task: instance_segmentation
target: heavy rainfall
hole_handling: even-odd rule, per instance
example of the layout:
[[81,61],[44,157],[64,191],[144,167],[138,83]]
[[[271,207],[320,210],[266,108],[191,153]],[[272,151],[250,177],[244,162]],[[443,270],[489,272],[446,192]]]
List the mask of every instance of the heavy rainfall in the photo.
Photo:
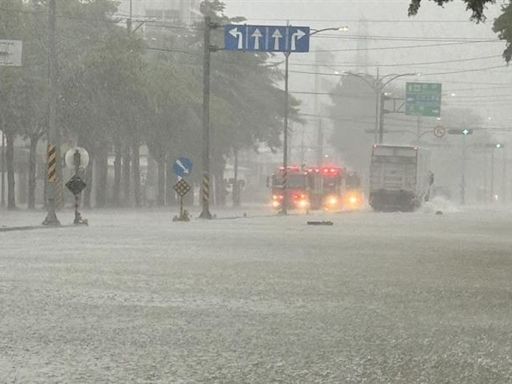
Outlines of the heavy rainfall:
[[275,383],[504,384],[512,382],[512,108],[512,73],[507,63],[512,58],[512,3],[501,0],[0,0],[0,383]]

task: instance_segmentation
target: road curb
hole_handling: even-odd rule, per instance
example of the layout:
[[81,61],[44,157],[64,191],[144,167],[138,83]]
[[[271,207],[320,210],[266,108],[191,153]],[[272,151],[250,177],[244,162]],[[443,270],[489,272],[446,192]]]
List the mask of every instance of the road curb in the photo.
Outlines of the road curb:
[[0,227],[0,232],[25,231],[43,229],[51,229],[68,228],[77,227],[79,226],[73,224],[71,225],[50,226],[39,225],[37,226],[27,226],[7,227]]

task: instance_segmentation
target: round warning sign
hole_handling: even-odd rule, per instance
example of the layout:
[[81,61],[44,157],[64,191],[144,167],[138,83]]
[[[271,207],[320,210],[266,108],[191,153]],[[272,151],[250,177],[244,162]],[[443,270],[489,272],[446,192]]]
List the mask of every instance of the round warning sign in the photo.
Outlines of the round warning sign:
[[439,138],[440,138],[446,135],[446,128],[442,126],[436,126],[434,129],[434,135]]

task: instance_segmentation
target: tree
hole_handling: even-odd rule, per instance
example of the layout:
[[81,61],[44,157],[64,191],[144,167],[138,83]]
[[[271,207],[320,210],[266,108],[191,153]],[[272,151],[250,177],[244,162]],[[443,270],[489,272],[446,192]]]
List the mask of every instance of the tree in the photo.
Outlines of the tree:
[[[472,12],[471,18],[476,21],[483,21],[485,18],[484,12],[486,5],[495,3],[495,0],[462,0],[466,5],[467,10]],[[409,7],[409,15],[416,15],[421,5],[422,0],[411,0]],[[436,3],[441,6],[449,2],[451,2],[454,0],[430,0]]]
[[[14,163],[15,153],[14,142],[17,136],[23,133],[23,128],[32,123],[27,120],[27,115],[31,115],[35,95],[31,95],[30,91],[32,79],[30,74],[25,67],[20,68],[2,68],[0,80],[2,86],[0,89],[0,112],[1,130],[5,133],[7,141],[6,156],[7,178],[8,185],[7,192],[7,197],[8,209],[16,209],[15,188],[15,174]],[[0,17],[0,38],[15,39],[25,41],[31,41],[34,35],[28,26],[30,22],[29,16],[25,11],[25,7],[20,1],[12,0],[1,0],[0,4],[6,11],[1,12]]]
[[[508,3],[507,5],[502,6],[502,13],[494,22],[493,31],[498,34],[498,37],[506,42],[506,48],[503,53],[503,56],[508,64],[512,58],[512,4]],[[466,5],[467,10],[472,11],[471,19],[477,22],[485,21],[486,17],[484,13],[486,6],[495,3],[495,0],[462,0]],[[409,7],[409,15],[412,16],[417,14],[420,8],[422,0],[411,0]],[[435,2],[441,6],[454,0],[429,0]]]

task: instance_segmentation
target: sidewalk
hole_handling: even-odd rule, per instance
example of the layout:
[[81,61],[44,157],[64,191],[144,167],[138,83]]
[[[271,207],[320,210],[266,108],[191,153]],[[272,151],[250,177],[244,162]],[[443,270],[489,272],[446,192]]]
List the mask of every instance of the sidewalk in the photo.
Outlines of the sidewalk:
[[[91,225],[101,222],[111,221],[113,217],[123,217],[138,215],[144,216],[159,215],[168,216],[170,220],[179,213],[179,207],[173,207],[150,208],[112,208],[85,210],[80,210],[84,218],[88,219]],[[46,211],[42,209],[30,210],[21,208],[16,210],[11,211],[4,209],[0,209],[0,232],[16,230],[45,228],[42,224],[46,216]],[[244,207],[211,207],[210,212],[215,219],[232,219],[248,217],[272,216],[276,213],[269,207],[262,205],[252,205]],[[74,211],[70,207],[57,212],[58,218],[62,226],[72,225],[74,217]],[[200,207],[195,206],[186,208],[190,213],[192,220],[197,220],[201,211]]]

